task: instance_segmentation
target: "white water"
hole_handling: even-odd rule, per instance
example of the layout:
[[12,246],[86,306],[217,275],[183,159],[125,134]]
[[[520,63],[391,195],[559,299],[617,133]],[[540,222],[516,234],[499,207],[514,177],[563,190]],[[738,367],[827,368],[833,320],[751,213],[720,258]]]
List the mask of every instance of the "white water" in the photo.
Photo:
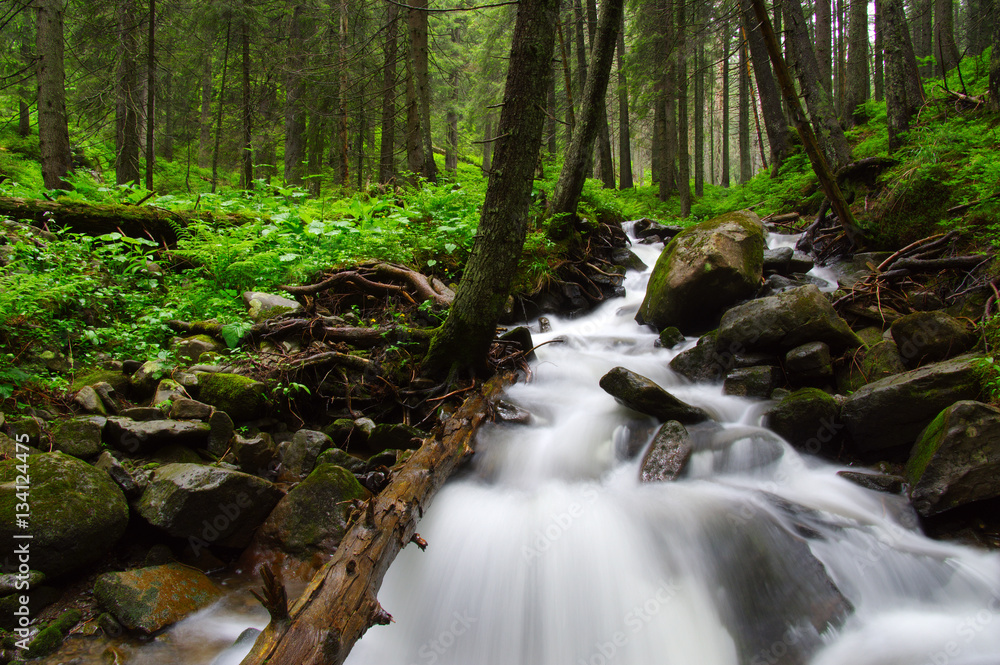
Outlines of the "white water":
[[[536,343],[564,338],[540,348],[530,382],[511,387],[508,398],[534,414],[533,425],[494,425],[481,432],[472,469],[443,487],[418,527],[428,550],[406,547],[390,569],[378,598],[395,623],[373,627],[350,654],[348,665],[718,665],[810,662],[816,665],[933,665],[1000,662],[1000,560],[996,555],[926,539],[915,530],[913,515],[904,499],[863,489],[837,476],[837,467],[801,455],[759,425],[762,402],[722,395],[720,385],[691,385],[670,371],[668,361],[678,352],[654,347],[655,334],[633,322],[649,274],[633,273],[626,282],[627,296],[576,320],[551,317],[552,331],[534,334]],[[616,404],[597,384],[602,375],[619,364],[651,378],[682,399],[709,411],[719,424],[690,428],[698,447],[682,481],[644,485],[637,482],[639,458],[622,455],[636,440],[647,443],[657,423]],[[810,550],[854,609],[832,628],[795,612],[825,597]],[[637,245],[634,250],[652,267],[660,248]]]

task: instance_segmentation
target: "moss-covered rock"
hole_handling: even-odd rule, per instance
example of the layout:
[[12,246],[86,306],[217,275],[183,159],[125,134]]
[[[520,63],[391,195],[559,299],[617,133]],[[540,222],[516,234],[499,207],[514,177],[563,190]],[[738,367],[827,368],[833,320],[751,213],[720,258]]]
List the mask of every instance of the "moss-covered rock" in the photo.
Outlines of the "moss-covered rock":
[[650,277],[645,297],[635,319],[658,328],[675,326],[685,333],[697,333],[715,324],[724,309],[752,295],[760,284],[765,243],[764,229],[758,217],[751,211],[745,210],[726,214],[689,228],[674,237],[661,253]]
[[308,477],[289,492],[276,506],[260,530],[261,542],[306,559],[314,552],[330,553],[334,550],[346,531],[350,514],[353,509],[351,500],[368,498],[369,493],[357,480],[353,474],[345,469],[331,464],[323,464],[316,467]]
[[106,419],[99,416],[75,418],[58,422],[51,428],[54,447],[69,455],[83,459],[94,457],[101,453],[102,434]]
[[939,361],[968,351],[976,343],[976,335],[962,322],[943,311],[928,311],[909,314],[900,318],[892,323],[890,331],[902,357],[909,367],[915,367],[923,363]]
[[258,419],[266,415],[269,407],[265,384],[240,375],[228,373],[204,373],[199,375],[198,398],[201,402],[209,404],[226,413],[236,422]]
[[674,396],[650,379],[623,367],[616,367],[602,377],[599,384],[602,389],[615,398],[617,402],[636,411],[652,416],[662,421],[675,420],[684,424],[691,424],[710,419],[704,410],[685,403]]
[[29,658],[41,658],[55,651],[65,638],[68,633],[82,618],[82,613],[76,608],[63,613],[55,620],[36,634],[34,638],[29,644],[25,654]]
[[[56,452],[32,456],[29,460],[31,517],[30,522],[32,567],[52,578],[91,564],[105,555],[123,535],[128,522],[128,506],[122,492],[106,473],[64,453]],[[0,515],[11,516],[24,511],[14,510],[18,501],[16,480],[20,473],[17,460],[0,461]],[[14,520],[8,517],[0,522],[0,540],[12,543],[14,534],[24,532],[15,528]]]
[[223,344],[207,334],[198,334],[174,340],[171,344],[172,349],[179,360],[192,364],[199,363],[202,354],[219,352],[225,348]]
[[869,383],[904,372],[907,368],[894,341],[882,340],[866,349],[860,349],[848,356],[847,361],[836,370],[836,383],[839,393],[850,394]]
[[794,391],[769,408],[765,415],[765,424],[794,447],[813,454],[829,450],[840,437],[844,428],[839,419],[840,406],[834,397],[817,388],[807,387]]
[[94,588],[94,595],[101,605],[124,627],[146,633],[152,633],[178,621],[221,598],[223,593],[211,580],[198,570],[174,563],[164,565],[104,574],[97,578]]

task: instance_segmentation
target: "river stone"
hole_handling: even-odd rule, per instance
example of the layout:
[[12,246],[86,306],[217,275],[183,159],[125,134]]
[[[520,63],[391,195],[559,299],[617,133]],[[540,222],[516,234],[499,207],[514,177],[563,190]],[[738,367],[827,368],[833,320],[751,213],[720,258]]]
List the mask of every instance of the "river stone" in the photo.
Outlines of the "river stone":
[[[60,451],[33,456],[30,461],[30,504],[31,508],[30,531],[33,537],[30,543],[32,568],[41,571],[50,579],[81,568],[102,558],[121,538],[128,523],[129,513],[128,505],[121,491],[106,473]],[[19,501],[16,495],[17,459],[0,461],[0,512],[4,517],[0,522],[0,541],[13,544],[13,534],[25,532],[14,527],[15,506]]]
[[807,387],[794,391],[769,408],[764,415],[764,424],[794,447],[815,455],[822,450],[829,450],[842,433],[844,426],[840,419],[840,406],[834,397],[817,388]]
[[861,387],[848,398],[843,406],[841,416],[856,450],[861,453],[868,453],[900,446],[912,446],[920,433],[942,410],[958,401],[978,399],[982,386],[976,357],[963,356],[884,378]]
[[736,365],[732,354],[721,355],[716,349],[717,333],[713,331],[700,337],[695,345],[674,357],[669,364],[670,369],[693,382],[720,382],[725,378],[729,370]]
[[717,348],[734,354],[753,350],[770,352],[782,354],[804,343],[818,341],[826,342],[835,353],[863,345],[861,341],[848,325],[836,312],[831,304],[815,285],[808,285],[789,290],[774,296],[753,300],[730,309],[724,314],[718,331]]
[[211,427],[204,423],[192,421],[164,420],[166,419],[138,422],[127,418],[115,417],[108,419],[104,434],[106,442],[121,451],[133,455],[139,455],[151,453],[168,444],[176,444],[191,447],[206,447]]
[[282,296],[260,292],[247,291],[242,294],[242,299],[248,310],[248,316],[257,323],[282,314],[302,311],[302,307],[298,302]]
[[772,249],[765,249],[763,253],[763,270],[764,274],[776,273],[783,274],[790,272],[788,268],[795,250],[791,247],[780,247]]
[[643,458],[640,468],[640,482],[658,482],[675,480],[683,471],[692,453],[693,449],[687,430],[682,424],[676,421],[668,421],[662,425],[657,432],[649,449]]
[[713,325],[725,308],[753,295],[761,282],[763,253],[765,245],[763,226],[756,214],[748,210],[729,213],[686,229],[671,240],[661,253],[651,274],[644,299],[636,316],[637,322],[661,328],[675,326],[688,335]]
[[217,457],[223,456],[230,446],[235,429],[233,421],[225,411],[215,410],[208,420],[208,424],[210,431],[207,444],[207,448],[209,452]]
[[139,398],[147,398],[152,396],[161,378],[169,373],[170,368],[163,363],[157,360],[150,360],[142,364],[130,377],[130,383],[133,391]]
[[223,350],[225,346],[208,335],[200,334],[174,340],[170,346],[178,359],[189,364],[194,364],[200,361],[202,354],[209,353],[215,353]]
[[106,418],[99,416],[75,418],[58,422],[52,428],[52,438],[55,448],[65,453],[78,458],[84,459],[96,456],[101,452],[102,436],[103,429],[106,423]]
[[119,415],[124,418],[139,422],[145,422],[164,419],[163,413],[159,408],[148,406],[146,407],[133,407],[122,410]]
[[102,381],[96,383],[92,386],[98,395],[110,415],[120,415],[121,408],[117,396],[117,392],[114,386],[107,382]]
[[1000,496],[1000,409],[975,401],[959,401],[941,412],[921,434],[911,453],[906,469],[906,477],[911,486],[910,495],[913,506],[921,515],[930,516],[975,501]]
[[600,387],[615,398],[618,403],[641,413],[652,416],[662,421],[676,420],[684,424],[691,424],[704,421],[710,418],[704,410],[687,404],[677,398],[648,378],[622,367],[616,367],[603,376],[599,383]]
[[943,311],[931,311],[929,312],[917,312],[903,316],[891,324],[890,331],[902,357],[910,368],[929,362],[939,361],[968,351],[976,343],[976,336],[966,325]]
[[350,471],[331,464],[324,464],[316,467],[308,477],[296,486],[278,503],[260,529],[259,538],[263,543],[306,559],[313,553],[332,553],[346,532],[350,515],[353,509],[352,500],[363,500],[371,496]]
[[807,383],[827,380],[833,376],[833,365],[829,346],[823,342],[810,342],[791,349],[786,353],[784,366],[789,378],[792,383]]
[[658,339],[658,344],[664,348],[672,348],[684,341],[685,337],[676,326],[671,326],[661,330]]
[[189,398],[181,398],[173,400],[169,412],[169,417],[173,419],[184,420],[198,420],[205,421],[209,420],[214,410],[212,406]]
[[323,450],[332,446],[333,442],[331,438],[322,432],[304,429],[295,432],[288,444],[279,448],[282,450],[281,461],[282,467],[279,473],[279,481],[286,482],[296,482],[303,479],[313,470],[318,456]]
[[171,379],[162,379],[158,384],[151,403],[153,406],[158,407],[165,403],[171,403],[178,399],[190,398],[183,386]]
[[73,398],[74,403],[87,412],[98,414],[104,416],[108,415],[108,411],[94,388],[88,385],[81,388]]
[[865,349],[858,349],[846,364],[836,372],[836,382],[839,393],[850,394],[866,384],[907,371],[904,361],[899,352],[895,342],[888,340],[883,340]]
[[253,475],[262,476],[272,470],[278,458],[278,448],[270,435],[263,431],[251,437],[246,437],[236,434],[234,439],[233,448],[237,464],[242,471]]
[[176,537],[189,538],[191,542],[202,546],[214,543],[227,547],[243,547],[249,543],[253,532],[264,520],[282,496],[282,491],[272,483],[245,473],[204,465],[184,463],[165,464],[154,472],[150,484],[135,506],[137,512],[151,524]]
[[368,437],[366,447],[374,453],[390,449],[397,450],[417,450],[429,434],[412,426],[400,423],[379,423],[373,428]]
[[730,371],[723,384],[723,392],[727,395],[766,399],[770,397],[773,391],[783,383],[784,375],[779,367],[766,365],[743,368],[736,368]]
[[19,444],[0,430],[0,459],[14,458],[19,453],[24,453],[31,455],[42,454],[41,450],[26,443]]
[[162,565],[100,575],[94,584],[94,595],[103,608],[112,614],[122,626],[148,634],[158,631],[211,604],[223,596],[223,591],[199,570],[176,563]]
[[369,465],[366,460],[357,457],[340,448],[330,448],[320,453],[316,461],[317,467],[326,464],[331,464],[342,467],[355,474],[363,473],[368,470]]
[[138,479],[127,469],[121,463],[110,451],[104,450],[94,464],[95,468],[105,471],[123,492],[125,497],[130,500],[137,498],[148,483],[144,475]]
[[892,494],[899,494],[903,491],[906,481],[903,477],[889,474],[846,470],[839,470],[837,475],[858,485],[867,489]]
[[209,404],[228,414],[234,422],[238,422],[259,419],[268,413],[268,403],[265,384],[237,374],[219,372],[200,374],[199,379],[198,399],[202,402]]

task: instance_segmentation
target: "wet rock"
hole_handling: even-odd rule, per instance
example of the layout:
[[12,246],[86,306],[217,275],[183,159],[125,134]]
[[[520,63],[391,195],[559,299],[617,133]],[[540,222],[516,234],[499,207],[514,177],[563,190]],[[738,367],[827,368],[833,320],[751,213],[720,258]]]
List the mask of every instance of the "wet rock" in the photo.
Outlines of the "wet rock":
[[55,448],[67,454],[81,459],[85,459],[96,456],[101,452],[102,434],[106,419],[100,415],[91,417],[77,418],[61,421],[52,426],[52,438]]
[[806,285],[772,296],[751,301],[730,309],[724,314],[718,332],[717,349],[735,354],[750,351],[763,351],[782,354],[804,343],[819,341],[824,342],[836,353],[861,346],[862,342],[833,308],[816,286]]
[[910,495],[913,506],[921,515],[930,516],[971,502],[1000,496],[1000,409],[979,402],[966,400],[958,402],[942,411],[921,434],[912,451],[906,467],[906,477],[911,486]]
[[24,654],[29,659],[41,658],[52,653],[57,649],[71,629],[82,620],[82,613],[76,609],[71,609],[63,613],[37,633],[30,642]]
[[669,364],[670,369],[693,382],[719,382],[724,380],[729,370],[735,366],[735,360],[732,354],[722,354],[717,351],[717,333],[711,332],[700,337],[695,346],[682,352],[673,358]]
[[200,361],[202,354],[209,353],[215,353],[224,350],[225,346],[210,336],[201,334],[190,336],[175,340],[170,346],[178,359],[189,364],[194,364]]
[[169,413],[170,419],[189,420],[198,420],[205,421],[209,420],[214,410],[212,406],[189,398],[182,397],[172,401]]
[[148,479],[144,476],[138,479],[109,451],[103,451],[94,464],[95,468],[105,471],[109,476],[119,487],[127,499],[131,500],[137,498],[148,483]]
[[282,467],[279,473],[279,480],[283,482],[296,482],[303,479],[313,470],[318,456],[323,450],[332,446],[333,442],[331,438],[322,432],[302,429],[296,432],[288,443],[281,447],[281,461]]
[[912,368],[924,363],[939,361],[966,352],[976,343],[976,336],[966,325],[943,311],[931,311],[929,312],[917,312],[903,316],[891,324],[890,331],[902,357],[908,366]]
[[944,409],[958,401],[977,399],[981,391],[981,381],[975,357],[965,356],[933,364],[888,377],[861,387],[848,398],[843,406],[841,416],[856,450],[862,454],[902,446],[912,446],[920,432]]
[[907,368],[894,341],[882,340],[865,349],[858,349],[850,358],[836,373],[837,390],[843,394],[850,394],[869,383],[904,372]]
[[237,374],[220,373],[206,373],[199,376],[199,384],[198,399],[228,414],[234,422],[238,422],[258,419],[268,413],[268,403],[265,384]]
[[261,431],[252,437],[244,437],[237,434],[234,439],[233,448],[238,465],[241,471],[254,475],[263,476],[276,466],[278,457],[278,448],[270,435]]
[[636,411],[655,417],[662,421],[675,420],[685,424],[697,423],[709,419],[708,414],[702,409],[689,405],[678,399],[651,380],[623,367],[616,367],[602,377],[599,386],[615,398],[617,402]]
[[[51,578],[82,568],[102,558],[122,536],[128,523],[128,506],[122,492],[106,473],[82,461],[60,452],[36,455],[31,458],[31,566]],[[13,519],[17,502],[16,479],[19,474],[16,459],[0,461],[0,513],[8,517],[0,521],[0,540],[12,544],[14,534],[24,532],[17,528]]]
[[665,328],[660,332],[658,340],[659,345],[664,348],[672,348],[685,340],[684,336],[679,329],[673,326]]
[[243,547],[249,543],[253,532],[264,520],[282,496],[282,491],[270,482],[245,473],[205,465],[180,463],[166,465],[154,471],[150,485],[135,506],[138,513],[152,525],[175,537],[188,538],[189,542],[202,546],[216,544],[227,547]]
[[223,456],[230,446],[235,429],[233,421],[226,412],[217,410],[213,412],[208,421],[209,431],[209,435],[207,443],[207,448],[209,452],[217,457]]
[[845,470],[840,470],[836,474],[864,488],[890,494],[898,494],[902,492],[906,482],[903,477],[888,474]]
[[158,384],[152,400],[152,406],[159,407],[162,405],[170,403],[178,399],[191,399],[182,385],[171,379],[162,379]]
[[185,463],[202,464],[204,461],[200,455],[194,450],[184,445],[168,444],[158,449],[157,449],[150,459],[154,462],[162,464],[177,463]]
[[675,237],[663,250],[651,274],[645,297],[636,318],[642,324],[649,324],[659,328],[675,326],[685,333],[697,332],[713,325],[725,308],[754,294],[761,280],[764,244],[764,229],[757,215],[747,210],[727,214],[686,229]]
[[794,447],[815,455],[823,450],[830,451],[843,434],[844,425],[840,417],[840,406],[834,397],[819,389],[807,387],[793,392],[768,409],[764,415],[764,421],[767,426]]
[[723,394],[730,395],[766,399],[770,397],[773,391],[783,383],[784,377],[779,367],[766,365],[743,368],[737,368],[730,371],[723,384]]
[[336,446],[343,447],[347,442],[355,426],[354,421],[348,418],[338,418],[332,423],[322,428],[322,432],[330,436]]
[[369,470],[369,465],[367,461],[357,457],[339,448],[329,448],[321,453],[317,458],[316,465],[318,467],[325,464],[330,464],[342,467],[354,474],[360,474]]
[[118,400],[116,388],[111,384],[103,381],[94,384],[92,386],[99,396],[108,413],[112,415],[119,415],[121,408]]
[[373,452],[377,452],[391,449],[396,450],[415,450],[421,446],[424,439],[430,436],[425,432],[407,424],[381,423],[376,425],[369,435],[367,442],[367,448]]
[[676,421],[668,421],[659,428],[648,451],[642,461],[640,469],[640,482],[651,482],[672,481],[681,475],[691,455],[693,449],[687,431],[682,424]]
[[202,422],[170,420],[155,420],[140,422],[121,417],[108,418],[104,434],[105,440],[116,449],[131,455],[139,455],[151,453],[168,444],[173,444],[191,447],[206,447],[210,431],[210,426]]
[[763,273],[766,275],[776,273],[784,275],[790,272],[789,267],[794,251],[792,247],[781,247],[773,249],[765,249],[763,253]]
[[823,342],[809,342],[789,350],[785,356],[785,369],[792,383],[802,384],[825,381],[833,377],[833,365],[829,346]]
[[36,447],[23,443],[19,443],[2,432],[0,432],[0,459],[14,458],[19,453],[26,453],[29,455],[41,454],[43,452]]
[[299,312],[302,308],[298,302],[282,296],[260,292],[247,291],[242,294],[243,301],[247,308],[248,314],[253,321],[258,322],[287,313]]
[[517,326],[501,335],[500,339],[514,344],[524,355],[525,360],[531,361],[535,359],[534,346],[530,331],[526,326]]
[[106,573],[98,577],[94,586],[94,595],[103,608],[110,612],[120,624],[126,628],[149,634],[156,632],[215,602],[223,595],[221,589],[202,573],[190,567],[175,563],[125,571]]
[[119,415],[124,418],[139,422],[145,422],[163,419],[163,412],[159,409],[155,407],[133,407],[122,410]]
[[350,515],[353,509],[352,500],[363,500],[371,496],[350,471],[330,464],[324,464],[316,467],[308,477],[292,489],[276,506],[260,529],[259,539],[264,544],[306,559],[314,553],[331,554],[347,531]]
[[73,398],[74,403],[86,412],[102,415],[109,415],[100,397],[92,386],[83,386]]
[[621,266],[628,270],[644,271],[648,268],[645,263],[633,252],[627,248],[615,248],[612,252],[611,259],[614,264]]
[[152,396],[155,391],[160,379],[169,374],[170,368],[165,364],[156,360],[151,360],[142,364],[130,377],[130,383],[133,391],[139,398],[148,398]]
[[516,404],[502,399],[498,404],[496,410],[496,420],[504,423],[524,425],[530,424],[533,418],[530,412]]

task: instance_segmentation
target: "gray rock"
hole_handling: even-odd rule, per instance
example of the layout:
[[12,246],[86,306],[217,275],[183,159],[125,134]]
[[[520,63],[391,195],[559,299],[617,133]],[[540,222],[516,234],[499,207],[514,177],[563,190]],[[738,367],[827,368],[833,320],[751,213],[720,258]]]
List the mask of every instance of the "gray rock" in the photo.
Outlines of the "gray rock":
[[636,411],[655,417],[662,421],[675,420],[685,424],[691,424],[709,419],[709,415],[701,409],[687,404],[675,397],[651,380],[623,367],[616,367],[603,376],[600,381],[601,388],[611,395],[621,404]]
[[850,362],[846,363],[836,371],[836,382],[839,393],[850,394],[866,384],[907,371],[907,368],[899,352],[895,342],[883,340],[867,348],[856,350],[850,358]]
[[215,353],[224,350],[226,346],[206,334],[190,336],[175,340],[170,346],[179,360],[192,364],[198,363],[203,353]]
[[910,495],[913,506],[921,515],[930,516],[971,502],[1000,496],[1000,409],[979,402],[966,400],[956,403],[943,410],[920,435],[911,453],[906,468],[906,477],[911,486]]
[[248,314],[253,321],[259,322],[282,314],[301,311],[302,307],[297,301],[281,296],[267,293],[247,291],[242,294],[242,299],[248,310]]
[[234,439],[233,448],[238,465],[241,471],[262,477],[276,467],[278,458],[278,448],[270,435],[264,432],[260,432],[253,436],[245,438],[236,433]]
[[765,399],[769,398],[774,390],[783,383],[784,377],[779,367],[767,365],[742,368],[736,368],[730,371],[723,384],[723,394],[738,396]]
[[658,340],[659,345],[664,348],[671,348],[684,341],[684,336],[679,329],[673,326],[662,329],[661,331]]
[[108,412],[100,397],[92,386],[83,386],[73,398],[74,403],[88,413],[94,413],[102,415],[108,415]]
[[232,419],[226,412],[217,410],[213,412],[209,419],[208,424],[210,432],[207,443],[207,448],[209,452],[217,457],[221,457],[230,446],[234,432],[234,424]]
[[416,450],[429,435],[425,432],[409,425],[398,423],[379,423],[370,433],[367,442],[367,448],[374,453],[390,449],[399,450]]
[[159,407],[165,403],[171,403],[175,400],[180,399],[190,399],[190,397],[182,386],[172,379],[162,379],[158,384],[152,400],[152,406]]
[[282,452],[281,462],[283,467],[279,473],[279,480],[286,482],[296,482],[303,479],[313,470],[319,453],[333,445],[332,439],[324,433],[316,431],[303,429],[296,432],[287,446]]
[[222,590],[200,571],[177,563],[102,574],[95,580],[94,595],[103,608],[112,614],[121,625],[129,629],[151,634],[188,616],[220,599],[223,594]]
[[763,270],[764,274],[774,273],[785,274],[791,271],[788,268],[795,250],[790,247],[781,247],[773,249],[765,249],[763,253]]
[[145,422],[163,419],[163,413],[160,409],[153,407],[131,407],[121,411],[120,416],[125,418],[139,422]]
[[130,377],[130,383],[135,394],[141,398],[147,398],[153,395],[160,380],[162,377],[169,375],[169,367],[163,363],[157,360],[150,360],[142,364]]
[[683,471],[691,455],[693,448],[687,431],[682,424],[676,421],[668,421],[661,426],[654,437],[653,441],[642,461],[640,469],[640,482],[658,482],[675,480]]
[[802,388],[791,393],[769,408],[764,415],[764,421],[767,426],[794,447],[815,455],[822,451],[830,451],[843,435],[845,426],[840,416],[841,408],[836,399],[818,388]]
[[963,356],[888,377],[861,387],[846,400],[841,415],[857,451],[864,454],[900,446],[912,446],[920,433],[942,410],[958,401],[978,399],[982,386],[975,357]]
[[862,342],[835,310],[815,285],[806,285],[776,295],[751,301],[730,309],[724,314],[718,331],[717,346],[718,350],[735,354],[750,351],[763,351],[782,354],[804,343],[819,341],[827,343],[834,353],[861,346]]
[[283,495],[282,491],[272,483],[245,473],[205,465],[176,463],[166,465],[155,470],[150,484],[135,506],[138,513],[152,525],[175,537],[187,538],[192,548],[199,550],[213,544],[229,547],[245,547],[250,541],[254,530],[261,524]]
[[902,492],[906,482],[903,477],[881,473],[841,470],[836,474],[864,488],[890,494],[898,494]]
[[976,335],[961,322],[943,311],[931,311],[929,312],[917,312],[903,316],[892,323],[890,331],[902,357],[909,367],[915,367],[920,364],[942,360],[968,351],[976,343]]
[[95,456],[101,452],[102,434],[107,419],[102,416],[95,416],[91,417],[78,418],[62,421],[53,426],[52,430],[53,444],[58,450],[78,458],[84,459]]
[[94,464],[95,468],[105,471],[119,487],[127,499],[131,500],[137,498],[148,483],[148,478],[142,476],[137,480],[129,470],[124,467],[118,459],[114,457],[110,451],[103,451]]
[[219,372],[217,373],[204,373],[199,376],[199,384],[197,396],[199,400],[227,413],[234,422],[255,420],[267,415],[269,405],[266,392],[267,388],[265,384],[237,374]]
[[316,461],[317,467],[326,464],[331,464],[342,467],[355,474],[363,473],[369,469],[369,465],[366,460],[358,458],[339,448],[330,448],[320,453]]
[[735,366],[735,359],[732,354],[720,353],[717,349],[717,333],[711,332],[700,337],[695,346],[684,351],[673,358],[669,364],[670,369],[693,382],[720,382],[724,380],[729,370]]
[[173,419],[186,420],[198,420],[205,421],[209,420],[214,410],[213,406],[188,398],[181,397],[172,401],[168,416]]
[[725,308],[755,293],[761,280],[764,244],[764,228],[756,214],[747,210],[727,214],[689,228],[680,233],[664,248],[651,274],[645,297],[636,317],[637,321],[660,328],[675,326],[688,335],[712,326]]
[[209,425],[201,422],[169,420],[156,420],[141,422],[121,417],[109,418],[104,432],[105,440],[116,449],[131,455],[147,454],[169,444],[173,444],[191,447],[207,447],[210,430]]
[[833,377],[833,365],[829,346],[823,342],[809,342],[789,350],[785,356],[785,369],[791,382],[801,384],[827,380]]

